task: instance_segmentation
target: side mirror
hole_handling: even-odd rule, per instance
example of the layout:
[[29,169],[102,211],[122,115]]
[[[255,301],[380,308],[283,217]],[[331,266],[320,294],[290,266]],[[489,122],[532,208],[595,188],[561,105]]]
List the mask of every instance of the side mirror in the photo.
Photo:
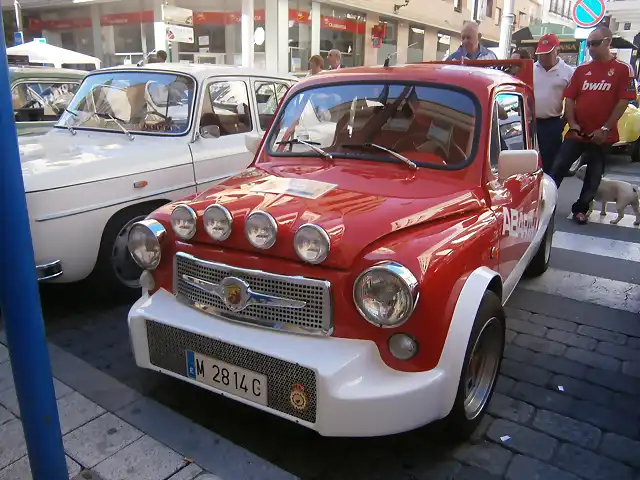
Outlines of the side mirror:
[[203,138],[218,138],[221,136],[220,127],[216,125],[206,125],[208,126],[204,126],[200,127],[200,136]]
[[252,132],[245,135],[245,145],[248,150],[254,155],[256,154],[260,143],[262,139],[261,135],[256,133]]
[[536,172],[539,168],[538,151],[532,149],[530,150],[507,150],[501,151],[498,160],[498,176],[500,180],[504,180],[515,175],[522,174],[530,174]]

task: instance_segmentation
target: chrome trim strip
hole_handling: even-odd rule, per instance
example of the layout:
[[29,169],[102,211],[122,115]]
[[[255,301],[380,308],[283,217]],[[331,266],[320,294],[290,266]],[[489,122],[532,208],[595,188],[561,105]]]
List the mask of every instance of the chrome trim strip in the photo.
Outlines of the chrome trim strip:
[[36,222],[43,222],[66,217],[77,215],[115,206],[147,199],[168,193],[181,190],[192,187],[195,187],[195,183],[188,183],[182,185],[161,190],[145,195],[132,196],[122,200],[107,202],[92,206],[80,208],[73,210],[46,215],[35,219]]
[[[235,267],[226,264],[204,260],[184,252],[177,252],[174,257],[173,264],[173,289],[174,295],[179,302],[197,309],[207,314],[212,315],[231,321],[246,325],[251,325],[268,329],[292,333],[317,336],[331,336],[334,330],[333,321],[333,303],[331,283],[329,281],[293,275],[284,275],[257,270]],[[239,275],[244,274],[283,282],[318,285],[326,289],[328,298],[326,306],[330,320],[330,327],[326,329],[317,328],[311,329],[281,322],[275,323],[260,318],[250,317],[245,314],[221,312],[214,306],[202,304],[194,301],[182,294],[177,293],[178,289],[177,260],[181,257],[206,268],[223,270],[231,276],[235,274]],[[202,285],[194,285],[200,289]],[[303,308],[304,307],[289,307],[291,308]],[[214,284],[205,281],[204,283]],[[286,300],[292,302],[296,300]]]
[[231,279],[246,288],[246,299],[238,306],[230,303],[225,293],[225,287],[224,283],[218,284],[198,279],[189,275],[183,274],[182,279],[187,283],[199,289],[217,296],[231,309],[235,311],[241,311],[251,305],[261,305],[273,307],[294,308],[304,308],[307,304],[307,302],[289,299],[281,297],[258,293],[254,291],[242,280],[235,277],[226,277],[225,280]]
[[36,268],[37,278],[38,282],[48,280],[59,277],[63,274],[63,270],[62,265],[60,260],[56,260],[51,262],[35,266]]

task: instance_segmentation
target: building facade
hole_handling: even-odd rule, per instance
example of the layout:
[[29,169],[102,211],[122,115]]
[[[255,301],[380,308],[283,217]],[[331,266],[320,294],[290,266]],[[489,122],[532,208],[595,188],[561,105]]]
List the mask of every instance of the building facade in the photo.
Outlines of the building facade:
[[[336,48],[342,52],[342,63],[346,66],[382,64],[390,54],[390,64],[442,59],[460,46],[459,33],[465,21],[479,21],[484,45],[498,46],[503,0],[430,0],[428,9],[424,7],[424,0],[344,0],[337,2],[320,0],[22,0],[20,6],[25,41],[42,36],[49,43],[100,58],[105,66],[137,62],[148,52],[158,48],[168,51],[172,61],[217,63],[276,68],[281,72],[307,71],[309,57],[317,53],[326,57],[329,50]],[[162,15],[162,3],[189,9],[193,12],[194,43],[168,42]],[[516,0],[514,29],[522,28],[542,19],[542,0]],[[376,26],[384,26],[384,35],[378,43],[372,34]],[[6,14],[12,16],[12,0],[3,0]]]

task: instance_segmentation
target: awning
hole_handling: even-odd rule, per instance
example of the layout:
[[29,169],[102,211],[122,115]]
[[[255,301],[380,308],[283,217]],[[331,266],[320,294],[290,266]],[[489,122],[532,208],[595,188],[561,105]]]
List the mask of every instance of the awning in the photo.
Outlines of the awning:
[[65,65],[77,65],[90,64],[94,65],[96,69],[100,67],[101,59],[45,43],[36,41],[26,43],[5,49],[8,55],[12,55],[29,56],[29,63],[39,63],[47,65],[52,65],[57,68],[61,68]]

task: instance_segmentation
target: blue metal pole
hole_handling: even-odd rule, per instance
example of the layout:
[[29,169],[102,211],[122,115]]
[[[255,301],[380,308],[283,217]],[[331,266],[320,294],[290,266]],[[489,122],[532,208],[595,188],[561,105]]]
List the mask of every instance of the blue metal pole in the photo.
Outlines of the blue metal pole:
[[580,43],[579,53],[578,60],[578,65],[579,65],[585,62],[584,61],[586,53],[586,40],[582,40]]
[[69,476],[66,466],[59,419],[41,309],[20,159],[10,91],[9,74],[1,8],[0,11],[0,98],[0,307],[2,311],[16,390],[33,480],[68,480]]

